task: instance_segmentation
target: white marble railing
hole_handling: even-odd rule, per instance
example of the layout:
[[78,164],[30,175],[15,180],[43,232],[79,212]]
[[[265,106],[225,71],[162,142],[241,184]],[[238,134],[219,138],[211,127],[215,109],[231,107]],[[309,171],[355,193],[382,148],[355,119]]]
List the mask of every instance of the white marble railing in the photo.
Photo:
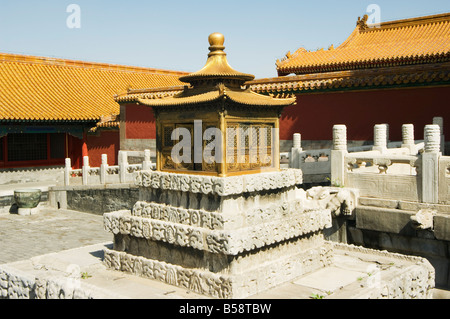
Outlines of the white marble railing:
[[413,140],[413,126],[407,123],[403,128],[403,141],[399,148],[391,149],[387,147],[387,136],[388,127],[384,125],[376,125],[374,130],[375,134],[375,143],[371,151],[350,153],[346,148],[346,127],[338,124],[334,128],[333,149],[331,153],[331,182],[337,186],[356,188],[360,191],[361,196],[412,201],[437,204],[445,204],[450,202],[448,187],[450,183],[450,157],[442,156],[441,149],[442,141],[441,126],[434,124],[425,126],[424,133],[425,141],[417,143]]
[[[64,174],[64,183],[66,186],[74,184],[91,185],[125,183],[130,183],[134,182],[134,177],[133,173],[137,171],[155,169],[156,165],[150,161],[150,150],[146,150],[142,152],[135,152],[119,151],[118,161],[118,165],[108,165],[108,159],[106,154],[102,154],[102,163],[100,167],[90,167],[89,162],[89,157],[85,156],[83,159],[83,165],[81,169],[72,169],[70,158],[66,159]],[[139,156],[144,158],[143,162],[139,164],[129,164],[129,159],[130,155],[134,157]]]
[[[389,141],[389,125],[385,124],[374,125],[374,141],[373,145],[367,145],[352,147],[347,147],[347,129],[345,125],[336,125],[333,129],[333,149],[305,150],[301,147],[301,134],[294,134],[293,139],[293,145],[291,152],[283,153],[284,158],[289,160],[289,168],[297,168],[302,169],[305,183],[317,183],[331,181],[333,185],[344,186],[344,170],[339,168],[345,166],[353,173],[380,173],[384,174],[417,175],[417,168],[413,157],[423,153],[425,149],[425,140],[414,140],[414,126],[411,124],[405,124],[402,128],[402,141]],[[443,119],[438,117],[433,119],[433,123],[439,126],[441,133],[443,129]],[[439,133],[439,141],[440,149],[443,150],[445,140],[443,134]],[[333,164],[331,159],[333,151],[335,151],[334,175],[332,169]],[[342,154],[337,158],[339,152],[345,152],[347,158],[345,164]]]

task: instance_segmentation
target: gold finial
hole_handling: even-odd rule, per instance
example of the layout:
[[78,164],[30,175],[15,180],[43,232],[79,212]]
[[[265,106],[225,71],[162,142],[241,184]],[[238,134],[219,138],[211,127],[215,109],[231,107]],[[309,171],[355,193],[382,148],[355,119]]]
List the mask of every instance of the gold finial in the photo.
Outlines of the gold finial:
[[219,33],[211,33],[208,39],[210,44],[208,58],[205,66],[201,70],[179,78],[180,81],[193,84],[203,80],[211,79],[215,81],[220,80],[229,82],[230,80],[243,82],[253,80],[254,76],[249,74],[245,74],[234,70],[228,63],[226,58],[227,54],[222,50],[226,49],[223,45],[225,39],[223,34]]
[[209,56],[214,55],[225,55],[225,52],[222,51],[225,49],[224,44],[225,39],[223,34],[215,32],[217,33],[211,33],[208,39],[210,44],[209,48],[210,52]]

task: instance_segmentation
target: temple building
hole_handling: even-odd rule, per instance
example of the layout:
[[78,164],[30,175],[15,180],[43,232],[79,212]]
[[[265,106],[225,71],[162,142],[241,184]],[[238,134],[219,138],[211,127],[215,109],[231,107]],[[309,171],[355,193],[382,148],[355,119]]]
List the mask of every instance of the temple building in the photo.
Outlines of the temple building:
[[[403,124],[415,124],[415,140],[423,140],[423,127],[432,122],[434,117],[442,117],[445,123],[450,123],[448,97],[450,93],[450,13],[443,14],[382,23],[378,26],[367,24],[368,17],[359,18],[356,27],[349,37],[340,46],[312,51],[301,48],[292,54],[288,53],[285,58],[276,62],[278,77],[250,80],[244,84],[254,92],[281,98],[294,94],[298,100],[296,104],[285,108],[279,121],[281,153],[291,151],[293,134],[302,133],[302,147],[316,149],[331,148],[332,130],[334,124],[345,124],[349,128],[348,135],[349,148],[373,142],[373,129],[376,124],[390,124],[389,141],[401,141],[401,129]],[[121,149],[142,149],[142,145],[151,144],[155,150],[156,128],[155,118],[149,108],[136,104],[136,98],[159,99],[178,94],[184,91],[184,85],[140,90],[130,90],[125,94],[119,94],[114,98],[121,106],[120,128],[121,132]],[[447,154],[450,150],[449,137],[447,133]],[[142,122],[136,122],[134,114],[138,114]],[[142,125],[150,125],[151,130],[144,130]]]
[[114,165],[120,145],[119,126],[120,107],[114,100],[113,95],[126,91],[134,87],[155,87],[179,85],[178,77],[186,73],[154,69],[40,57],[2,53],[0,57],[0,81],[1,85],[0,98],[0,170],[30,167],[42,167],[63,166],[65,158],[70,158],[74,167],[79,168],[82,163],[82,156],[89,155],[93,165],[99,165],[101,154],[108,154],[110,165]]
[[[358,146],[368,141],[373,141],[373,127],[377,124],[389,124],[390,130],[389,140],[401,142],[401,128],[403,124],[410,123],[416,126],[416,140],[423,140],[423,127],[432,123],[434,117],[442,117],[445,123],[450,123],[450,117],[448,97],[450,96],[450,13],[442,14],[402,20],[384,22],[379,25],[367,25],[368,15],[358,19],[356,27],[347,40],[337,47],[332,46],[312,52],[300,47],[294,54],[288,53],[285,58],[276,62],[278,77],[254,80],[246,83],[252,90],[258,93],[279,96],[286,94],[295,94],[297,98],[297,105],[286,108],[280,121],[280,132],[281,146],[286,152],[290,147],[293,133],[302,133],[302,146],[314,148],[330,148],[333,124],[345,124],[349,129],[348,133],[349,145]],[[446,134],[447,154],[450,150],[448,143],[450,134]]]

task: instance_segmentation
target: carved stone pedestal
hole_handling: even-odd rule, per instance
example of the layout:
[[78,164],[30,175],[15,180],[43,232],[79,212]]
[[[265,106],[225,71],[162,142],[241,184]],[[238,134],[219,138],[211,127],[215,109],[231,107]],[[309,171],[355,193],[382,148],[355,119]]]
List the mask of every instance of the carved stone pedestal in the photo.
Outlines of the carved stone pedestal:
[[105,228],[114,234],[114,250],[105,250],[104,264],[109,268],[134,274],[192,290],[199,293],[218,298],[245,298],[330,264],[332,255],[331,246],[324,239],[322,230],[331,225],[331,212],[325,209],[306,210],[304,200],[299,195],[296,186],[302,182],[301,170],[290,170],[222,178],[147,171],[138,173],[136,181],[140,187],[140,201],[136,203],[131,211],[120,211],[103,215]]

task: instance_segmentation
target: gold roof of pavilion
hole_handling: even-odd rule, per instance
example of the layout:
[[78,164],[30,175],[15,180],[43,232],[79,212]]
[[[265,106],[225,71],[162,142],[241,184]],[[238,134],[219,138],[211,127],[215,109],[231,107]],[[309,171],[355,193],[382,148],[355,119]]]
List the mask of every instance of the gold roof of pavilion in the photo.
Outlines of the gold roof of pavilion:
[[150,94],[146,97],[142,97],[143,92],[135,92],[133,97],[128,96],[118,97],[115,100],[130,101],[134,101],[144,105],[154,107],[191,105],[218,101],[222,99],[226,99],[239,104],[250,106],[288,106],[294,104],[296,100],[295,97],[279,98],[274,98],[270,96],[258,94],[242,87],[245,82],[253,80],[255,76],[239,72],[230,67],[226,59],[226,55],[223,51],[224,36],[219,33],[214,33],[209,36],[210,48],[210,52],[205,66],[199,71],[180,77],[179,81],[190,83],[192,86],[185,86],[182,90],[176,87],[166,90],[167,95],[161,89],[159,98],[155,98],[155,95]]
[[243,90],[239,90],[228,88],[223,85],[219,85],[206,91],[204,90],[185,90],[172,96],[170,96],[163,98],[137,98],[137,102],[143,105],[155,107],[162,106],[174,106],[191,105],[218,101],[222,99],[228,99],[236,103],[249,106],[286,106],[291,105],[296,101],[295,97],[291,98],[275,98],[270,96],[258,94],[249,89]]

